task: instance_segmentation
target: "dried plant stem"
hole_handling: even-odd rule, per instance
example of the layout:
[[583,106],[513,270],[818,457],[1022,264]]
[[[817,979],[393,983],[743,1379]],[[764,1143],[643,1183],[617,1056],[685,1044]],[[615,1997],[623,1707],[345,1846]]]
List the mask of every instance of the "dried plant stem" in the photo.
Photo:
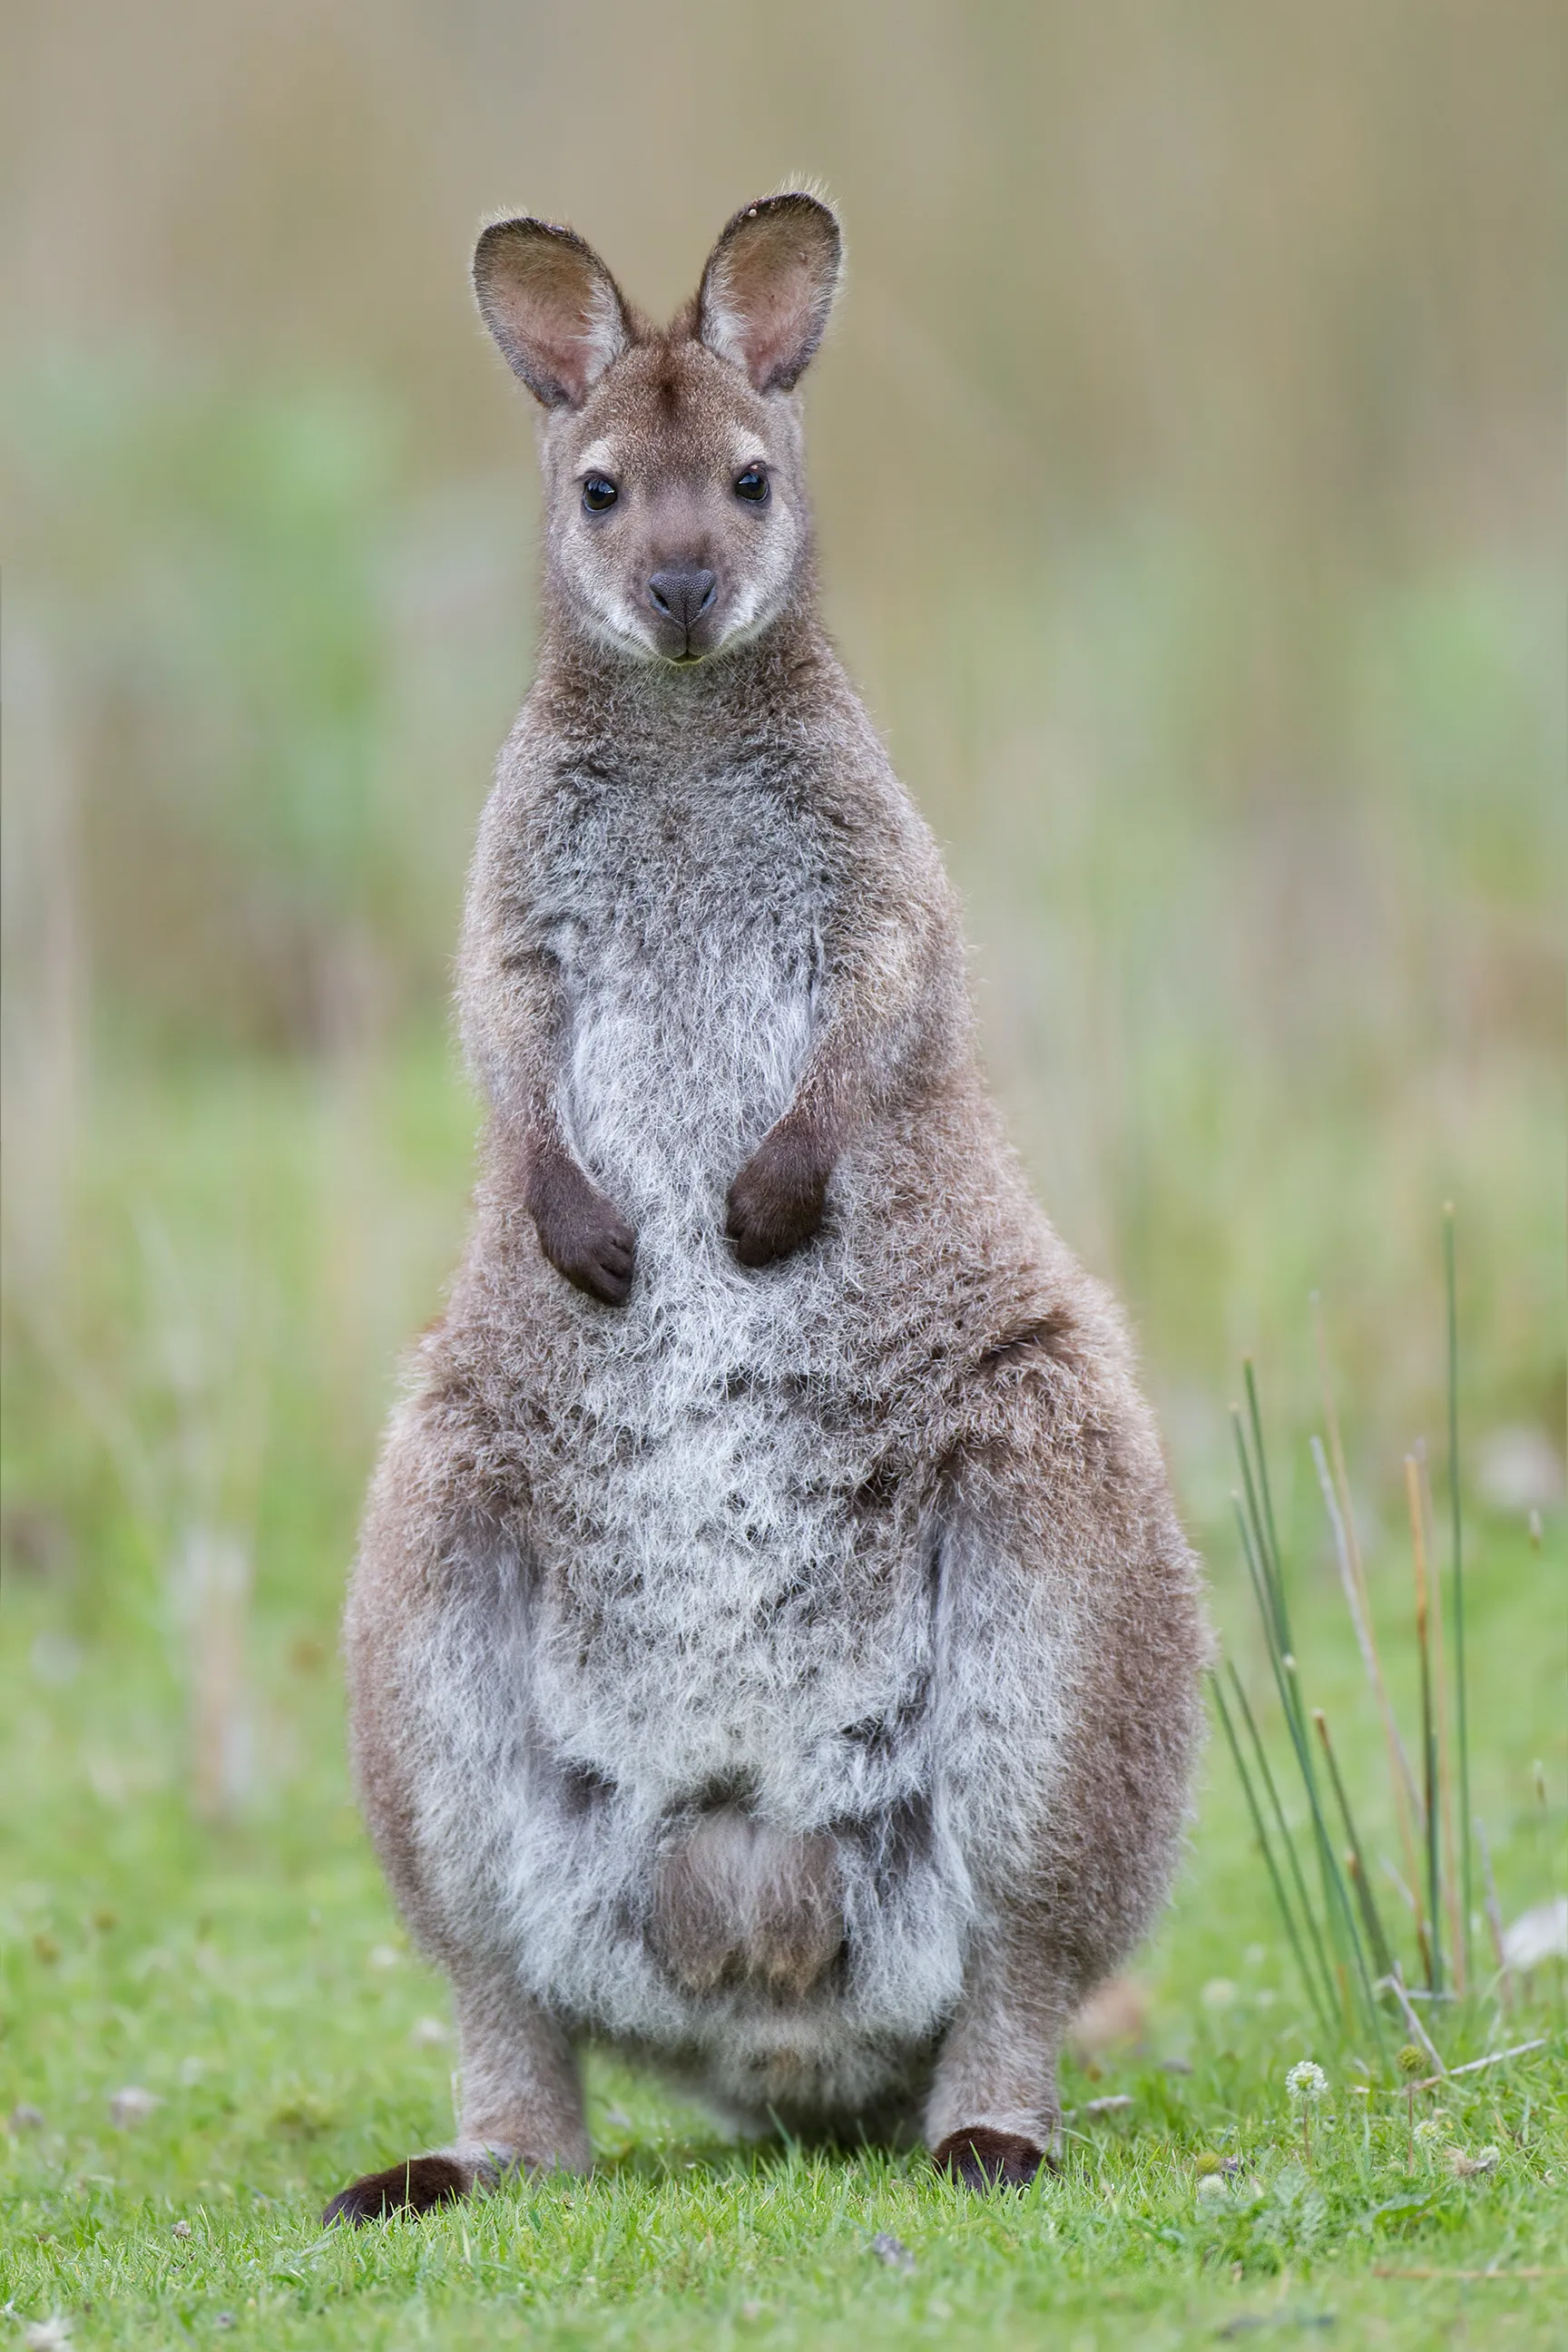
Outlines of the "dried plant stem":
[[1458,1382],[1455,1213],[1452,1202],[1444,1206],[1444,1242],[1447,1370],[1447,1479],[1451,1529],[1451,1585],[1458,1750],[1459,1806],[1462,1829],[1461,1883],[1462,1952],[1468,1964],[1473,1898],[1463,1566],[1458,1439]]
[[1392,1991],[1403,2013],[1413,2038],[1427,2053],[1441,2077],[1447,2071],[1439,2053],[1430,2038],[1408,1996],[1397,1962],[1383,1982],[1383,1988]]
[[1423,2078],[1408,2085],[1412,2092],[1434,2088],[1454,2076],[1471,2074],[1547,2046],[1552,2037],[1542,2036],[1484,2056],[1427,2078]]
[[1408,1757],[1397,1727],[1383,1674],[1347,1495],[1337,1492],[1320,1439],[1311,1439],[1313,1460],[1331,1529],[1342,1590],[1367,1677],[1379,1707],[1388,1750],[1397,1825],[1407,1872],[1414,1882],[1420,1876],[1415,1826],[1421,1806]]
[[1415,1623],[1420,1675],[1427,1899],[1431,1942],[1428,1984],[1431,1990],[1441,1990],[1442,1976],[1437,1763],[1428,1626],[1427,1573],[1418,1467],[1415,1454],[1406,1454],[1405,1464],[1407,1505],[1412,1538],[1415,1598]]

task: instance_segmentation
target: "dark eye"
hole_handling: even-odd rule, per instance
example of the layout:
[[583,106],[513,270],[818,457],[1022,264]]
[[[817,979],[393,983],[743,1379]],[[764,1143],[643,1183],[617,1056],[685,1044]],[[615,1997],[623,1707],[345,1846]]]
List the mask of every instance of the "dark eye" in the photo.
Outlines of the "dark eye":
[[765,471],[759,467],[751,467],[739,475],[734,483],[734,491],[738,497],[754,503],[764,503],[770,496],[770,484]]
[[583,486],[583,504],[589,512],[597,513],[605,511],[616,503],[619,492],[615,483],[601,475],[590,475],[584,480]]

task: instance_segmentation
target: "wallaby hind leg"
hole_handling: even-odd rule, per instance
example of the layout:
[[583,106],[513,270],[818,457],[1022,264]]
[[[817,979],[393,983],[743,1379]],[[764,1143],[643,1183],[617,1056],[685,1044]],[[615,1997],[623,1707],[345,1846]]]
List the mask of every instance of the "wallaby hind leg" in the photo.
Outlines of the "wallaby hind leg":
[[517,1649],[521,1606],[513,1553],[475,1513],[463,1511],[450,1455],[463,1444],[462,1423],[412,1409],[396,1426],[374,1486],[345,1623],[356,1773],[367,1821],[400,1910],[453,1985],[460,2042],[462,2107],[457,2139],[357,2180],[329,2205],[325,2220],[358,2222],[394,2211],[421,2212],[491,2186],[509,2170],[587,2169],[590,2158],[575,2054],[559,2023],[531,1999],[498,1948],[485,1832],[499,1790],[513,1785],[521,1717],[485,1702],[475,1684],[477,1660],[491,1662],[502,1684],[524,1682]]
[[592,2163],[576,2058],[561,2028],[513,1986],[478,1979],[456,1984],[462,2068],[461,2114],[457,2138],[447,2147],[419,2152],[398,2164],[358,2179],[328,2204],[322,2221],[358,2223],[400,2211],[420,2213],[493,2187],[510,2172],[560,2169],[584,2173]]
[[935,2164],[973,2189],[1027,2186],[1043,2163],[1053,2166],[1061,2121],[1057,2080],[1059,2053],[1077,2005],[1068,1973],[1054,1966],[1044,1936],[1037,1943],[999,1924],[979,1928],[959,2010],[944,2039],[927,2106],[926,2135]]
[[926,2121],[933,2159],[973,2188],[1027,2182],[1050,2158],[1059,2132],[1058,2059],[1082,2000],[1123,1963],[1163,1903],[1177,1853],[1186,1788],[1201,1724],[1196,1685],[1206,1645],[1194,1562],[1173,1514],[1152,1433],[1069,1362],[1046,1371],[1023,1358],[1006,1369],[1005,1422],[985,1447],[956,1464],[942,1566],[939,1671],[947,1817],[964,1849],[977,1902],[961,2001],[938,2056]]

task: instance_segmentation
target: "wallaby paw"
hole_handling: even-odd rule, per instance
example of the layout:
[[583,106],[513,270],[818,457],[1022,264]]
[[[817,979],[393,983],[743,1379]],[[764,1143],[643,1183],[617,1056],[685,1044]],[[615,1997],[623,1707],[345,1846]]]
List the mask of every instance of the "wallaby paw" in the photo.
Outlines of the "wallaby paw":
[[355,2226],[399,2212],[423,2214],[441,2205],[458,2201],[469,2192],[473,2179],[471,2168],[453,2158],[439,2154],[417,2155],[384,2170],[363,2176],[337,2195],[325,2209],[322,2226],[342,2222]]
[[931,2150],[933,2163],[972,2191],[985,2192],[999,2187],[1026,2188],[1049,2159],[1043,2148],[1021,2136],[980,2126],[952,2133]]
[[574,1162],[561,1159],[542,1173],[529,1203],[543,1256],[574,1286],[607,1306],[624,1306],[630,1293],[636,1260],[636,1232]]
[[812,1137],[785,1124],[773,1129],[734,1180],[727,1200],[726,1233],[742,1265],[755,1269],[795,1252],[816,1234],[823,1220],[829,1168]]

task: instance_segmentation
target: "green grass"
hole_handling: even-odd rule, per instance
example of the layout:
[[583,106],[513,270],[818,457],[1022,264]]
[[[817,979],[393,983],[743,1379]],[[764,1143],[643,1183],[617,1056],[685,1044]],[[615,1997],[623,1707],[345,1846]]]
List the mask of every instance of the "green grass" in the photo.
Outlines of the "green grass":
[[[432,1308],[459,1228],[469,1108],[426,1055],[377,1071],[227,1065],[103,1087],[53,1260],[16,1265],[8,1345],[0,1760],[0,2113],[26,2104],[43,2117],[0,2138],[5,2213],[0,2301],[18,2322],[68,2316],[78,2345],[486,2346],[1196,2345],[1256,2327],[1344,2343],[1558,2343],[1568,2322],[1568,2092],[1560,1976],[1504,2024],[1480,2001],[1445,2028],[1451,2057],[1546,2033],[1550,2047],[1415,2100],[1435,2132],[1412,2145],[1405,2109],[1351,2041],[1326,2047],[1297,1983],[1226,1756],[1213,1743],[1178,1899],[1139,1973],[1149,2000],[1143,2043],[1068,2066],[1065,2168],[1026,2198],[965,2199],[913,2158],[732,2146],[705,2116],[605,2059],[590,2063],[595,2179],[521,2184],[463,2212],[322,2236],[321,2206],[353,2174],[448,2135],[452,2046],[416,2029],[447,2018],[443,1990],[402,1939],[349,1796],[332,1633],[357,1498],[398,1340]],[[1477,1521],[1467,1551],[1472,1778],[1510,1916],[1562,1885],[1563,1649],[1543,1557],[1514,1526]],[[1309,1700],[1328,1709],[1370,1849],[1392,1853],[1379,1742],[1316,1518],[1303,1432],[1272,1433],[1283,1550]],[[226,1530],[255,1565],[244,1652],[253,1759],[243,1801],[220,1822],[195,1817],[188,1721],[199,1641],[182,1562],[197,1527]],[[1377,1487],[1369,1574],[1392,1684],[1410,1724],[1414,1668],[1396,1486]],[[1220,1622],[1258,1704],[1268,1671],[1230,1535],[1205,1528]],[[1284,2076],[1310,2055],[1331,2080],[1307,2156]],[[140,2124],[116,2130],[109,2100],[132,2084],[160,2102]],[[1452,2157],[1490,2147],[1496,2168],[1458,2176]],[[912,2271],[878,2258],[879,2231],[910,2249]],[[1547,1758],[1549,1808],[1535,1794],[1536,1757]]]

